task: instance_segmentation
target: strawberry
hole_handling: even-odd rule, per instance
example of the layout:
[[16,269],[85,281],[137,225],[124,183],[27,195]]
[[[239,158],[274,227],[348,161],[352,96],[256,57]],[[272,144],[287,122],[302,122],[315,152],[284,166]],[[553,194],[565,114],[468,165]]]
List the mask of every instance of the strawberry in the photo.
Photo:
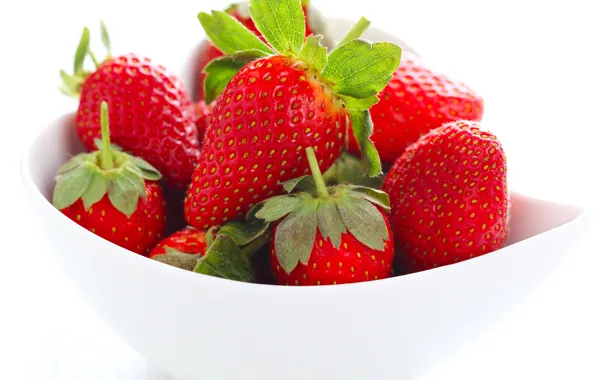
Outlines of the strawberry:
[[[79,103],[76,115],[76,133],[89,151],[95,149],[94,140],[100,136],[101,128],[99,121],[100,103],[105,100],[111,108],[110,119],[112,140],[124,150],[144,159],[156,167],[163,175],[165,182],[173,188],[185,190],[189,183],[199,155],[199,151],[195,118],[189,94],[178,77],[148,58],[131,53],[113,57],[111,56],[107,34],[102,22],[102,36],[108,52],[108,57],[100,63],[89,50],[89,30],[85,28],[75,58],[74,75],[70,76],[63,71],[61,73],[64,83],[62,89],[64,93],[79,98]],[[91,72],[83,71],[83,62],[89,54],[95,63],[95,70]]]
[[405,151],[388,173],[383,188],[389,195],[392,206],[391,219],[397,244],[405,262],[405,271],[414,272],[462,261],[500,249],[503,245],[508,233],[509,203],[507,187],[507,169],[505,153],[500,143],[494,135],[481,129],[479,123],[471,121],[460,121],[447,124],[428,133]]
[[271,198],[254,207],[249,216],[269,222],[275,222],[272,239],[270,263],[277,283],[288,285],[325,285],[353,283],[387,278],[391,275],[394,258],[394,244],[393,237],[385,211],[389,209],[387,194],[375,189],[345,184],[326,188],[313,148],[305,149],[313,176],[302,177],[285,184],[290,193],[296,185],[306,191]]
[[209,122],[208,120],[213,108],[213,104],[206,105],[205,101],[200,101],[194,104],[194,108],[196,120],[196,124],[198,135],[199,144],[202,144],[206,130],[207,126]]
[[[204,68],[213,60],[224,56],[225,54],[214,45],[207,38],[199,46],[195,63],[194,82],[194,90],[196,99],[199,101],[204,99],[203,85],[205,77]],[[306,37],[317,34],[326,35],[325,25],[320,14],[311,6],[309,0],[302,0],[302,7],[305,15],[306,23],[306,29],[305,33]],[[234,4],[228,7],[225,11],[240,22],[249,30],[260,37],[262,37],[250,15],[247,1],[239,4]]]
[[[326,49],[319,44],[320,37],[311,36],[304,41],[304,17],[299,0],[272,2],[264,0],[251,0],[251,11],[255,24],[275,50],[274,51],[230,16],[224,12],[201,13],[199,17],[208,35],[222,50],[231,55],[212,62],[207,69],[206,88],[211,93],[222,93],[217,98],[204,141],[202,153],[186,197],[185,214],[187,223],[203,230],[239,218],[258,202],[281,193],[283,189],[281,183],[306,173],[310,170],[303,155],[306,147],[312,146],[319,156],[321,169],[326,171],[340,155],[345,145],[348,129],[352,128],[364,148],[369,176],[377,176],[381,172],[378,156],[368,137],[372,127],[367,109],[378,100],[377,94],[386,85],[399,62],[401,48],[389,43],[373,44],[353,37],[364,30],[350,31],[348,40],[328,55]],[[282,19],[284,28],[274,27]],[[368,71],[376,73],[372,78]],[[229,69],[236,67],[237,73]]]
[[197,263],[198,259],[204,255],[207,250],[206,232],[195,229],[191,227],[187,227],[174,233],[163,240],[159,244],[153,248],[149,254],[149,258],[180,268],[189,270],[193,270]]
[[159,240],[164,232],[166,223],[165,206],[162,189],[159,183],[161,176],[159,172],[144,160],[123,152],[117,147],[110,144],[110,134],[107,102],[102,102],[100,121],[102,128],[102,141],[99,150],[89,153],[82,153],[73,157],[58,170],[57,181],[53,195],[53,205],[65,215],[84,228],[113,243],[136,253],[145,255]]
[[[481,121],[484,111],[484,100],[465,84],[450,78],[443,74],[437,73],[425,66],[421,59],[410,53],[404,52],[399,68],[395,72],[387,87],[380,93],[380,102],[371,108],[372,119],[375,127],[371,138],[377,148],[382,161],[391,164],[404,152],[406,148],[432,129],[438,128],[445,123],[460,120]],[[351,135],[349,151],[357,155],[359,151],[356,140]]]

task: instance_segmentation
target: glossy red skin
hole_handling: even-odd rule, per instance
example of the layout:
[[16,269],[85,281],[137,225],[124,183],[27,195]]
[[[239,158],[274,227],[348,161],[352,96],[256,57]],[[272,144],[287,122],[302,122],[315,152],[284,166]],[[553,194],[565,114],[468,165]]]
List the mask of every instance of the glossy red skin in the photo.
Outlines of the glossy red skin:
[[207,248],[206,239],[206,232],[189,227],[183,229],[174,233],[160,242],[155,248],[153,248],[149,254],[149,258],[152,258],[156,256],[166,254],[166,248],[171,248],[183,253],[203,256],[205,253]]
[[86,211],[81,199],[61,211],[66,216],[86,229],[113,243],[138,254],[146,255],[159,241],[163,236],[166,224],[165,205],[162,189],[159,183],[145,181],[146,199],[140,198],[137,208],[130,218],[116,209],[109,199],[107,194],[98,202]]
[[[203,86],[205,75],[203,70],[211,61],[224,55],[221,51],[217,48],[208,40],[204,40],[199,46],[197,58],[195,65],[195,80],[194,87],[195,99],[200,100],[204,100]],[[248,29],[258,36],[262,37],[251,18],[247,18],[240,15],[236,9],[232,7],[228,12],[231,15],[238,20]],[[310,25],[309,20],[307,6],[303,6],[303,10],[305,14],[306,24],[306,37],[307,37],[314,33]]]
[[[375,145],[383,162],[392,164],[405,150],[408,146],[416,142],[422,135],[446,123],[461,120],[481,121],[484,113],[484,99],[463,83],[452,79],[445,75],[434,72],[413,54],[403,51],[400,65],[386,88],[379,95],[380,102],[372,107],[370,111],[374,126],[371,138]],[[358,145],[351,133],[349,151],[355,154],[359,154]]]
[[500,249],[503,245],[508,233],[509,202],[507,187],[507,167],[505,155],[501,145],[494,135],[480,129],[480,124],[473,122],[454,122],[432,131],[406,150],[388,173],[383,189],[390,196],[391,218],[398,250],[404,256],[399,258],[406,272],[414,272],[459,262]]
[[[281,285],[302,286],[342,284],[361,282],[383,279],[390,277],[394,260],[394,241],[390,226],[389,228],[390,237],[382,251],[370,249],[359,241],[349,232],[342,235],[339,249],[335,248],[328,239],[323,239],[321,233],[317,231],[315,243],[307,266],[301,263],[289,274],[280,266],[275,251],[275,246],[271,244],[270,263],[276,282]],[[274,241],[278,223],[273,230],[272,242]],[[387,217],[383,214],[386,223],[389,224]]]
[[185,189],[189,183],[199,155],[199,150],[195,118],[189,95],[178,78],[161,66],[154,63],[149,59],[132,54],[117,57],[105,63],[86,79],[82,87],[80,101],[76,117],[76,126],[77,134],[88,150],[96,150],[94,139],[100,138],[100,106],[102,101],[107,101],[110,111],[109,115],[111,138],[112,142],[131,154],[145,159],[160,171],[168,185],[174,188]]
[[185,214],[187,223],[199,229],[207,229],[237,218],[248,212],[256,203],[283,192],[282,182],[309,173],[309,167],[305,151],[310,145],[316,151],[321,171],[327,170],[338,157],[342,151],[348,127],[346,114],[339,101],[318,83],[309,79],[309,73],[287,57],[277,56],[258,60],[244,67],[229,84],[215,106],[204,142],[202,153],[185,201]]
[[205,104],[205,101],[200,101],[194,104],[196,120],[197,133],[198,132],[199,145],[202,145],[205,133],[208,123],[208,119],[212,112],[213,103],[209,105]]

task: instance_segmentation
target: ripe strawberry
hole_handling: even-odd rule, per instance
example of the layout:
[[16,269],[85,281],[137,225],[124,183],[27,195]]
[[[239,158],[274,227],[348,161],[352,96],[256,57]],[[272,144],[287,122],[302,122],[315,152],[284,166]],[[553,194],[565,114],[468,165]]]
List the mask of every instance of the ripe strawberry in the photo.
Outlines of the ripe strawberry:
[[147,58],[132,53],[113,57],[109,52],[109,42],[102,23],[102,30],[105,44],[108,49],[108,58],[102,62],[97,62],[95,57],[90,54],[97,66],[93,72],[84,72],[83,67],[84,58],[89,54],[89,33],[86,27],[75,59],[75,72],[73,76],[61,72],[64,82],[62,89],[65,93],[80,99],[76,117],[76,131],[86,148],[91,151],[95,149],[94,140],[99,137],[101,128],[99,123],[100,103],[105,100],[111,108],[110,119],[112,140],[124,150],[144,159],[156,167],[162,174],[167,184],[174,188],[185,190],[189,183],[199,155],[199,151],[195,118],[190,97],[179,78],[160,65]]
[[[382,161],[392,164],[404,152],[406,148],[432,129],[438,128],[445,123],[460,120],[481,121],[484,111],[484,102],[482,98],[465,84],[433,71],[424,65],[421,59],[410,53],[404,52],[399,68],[395,72],[387,87],[380,93],[380,102],[371,108],[372,119],[375,127],[371,138],[378,150]],[[349,150],[356,155],[359,151],[355,139],[351,136]]]
[[248,214],[268,222],[275,222],[271,247],[270,263],[277,283],[288,285],[328,285],[360,282],[388,278],[391,274],[394,257],[394,242],[388,220],[383,209],[389,210],[388,198],[386,194],[374,189],[346,184],[326,188],[313,150],[310,146],[306,151],[312,172],[312,177],[305,177],[315,184],[316,190],[305,188],[306,179],[301,180],[302,188],[308,191],[282,196],[274,197],[259,204]]
[[[222,93],[215,104],[199,161],[186,197],[185,214],[187,223],[201,229],[207,229],[242,216],[255,204],[282,191],[281,183],[308,172],[308,165],[303,155],[305,147],[312,146],[319,156],[321,169],[327,170],[340,155],[345,145],[348,127],[352,127],[367,152],[365,158],[370,164],[370,175],[374,176],[380,173],[380,163],[366,132],[367,111],[380,90],[385,86],[399,62],[400,48],[390,43],[371,44],[362,40],[353,40],[342,45],[327,56],[326,49],[318,43],[319,38],[311,36],[303,43],[304,17],[298,0],[289,2],[293,8],[284,10],[294,17],[285,21],[288,29],[273,28],[279,17],[286,17],[278,9],[279,4],[262,0],[251,0],[251,10],[259,28],[277,51],[273,51],[257,37],[251,34],[227,14],[214,12],[213,16],[202,13],[199,17],[209,36],[232,55],[239,39],[243,42],[242,50],[251,52],[256,60],[247,64],[242,61],[246,55],[228,57],[223,63],[226,72],[237,63],[239,72],[228,82],[217,82],[221,77],[212,71],[206,81],[207,87],[221,89]],[[361,72],[365,68],[376,72],[374,79],[367,75],[353,75],[354,70]],[[225,39],[233,35],[232,43]]]
[[407,271],[419,271],[465,260],[494,251],[502,247],[508,233],[508,212],[507,171],[506,158],[502,146],[494,135],[482,130],[478,123],[469,121],[451,122],[432,131],[408,148],[390,170],[383,188],[389,195],[392,207],[391,220],[399,250],[403,253]]
[[204,101],[200,101],[194,104],[194,108],[196,120],[196,124],[198,135],[199,144],[202,144],[209,120],[208,119],[212,112],[213,108],[213,103],[208,105]]
[[204,231],[200,231],[191,227],[187,227],[174,233],[160,242],[149,254],[149,258],[174,266],[184,269],[193,270],[199,258],[205,254],[207,247],[206,235]]
[[[210,62],[225,55],[225,54],[206,38],[199,46],[195,63],[194,80],[194,88],[195,98],[199,101],[204,99],[203,86],[205,76],[204,69]],[[306,24],[306,28],[305,37],[318,34],[326,35],[325,25],[320,14],[311,6],[309,0],[302,0],[302,7],[305,14]],[[227,8],[226,12],[236,19],[252,32],[258,36],[262,37],[250,15],[247,2],[237,4],[234,4]]]
[[145,255],[161,238],[166,225],[165,204],[161,187],[158,181],[161,177],[158,171],[142,159],[129,155],[110,145],[108,107],[104,101],[101,105],[102,145],[98,151],[76,155],[60,168],[53,196],[53,205],[72,220],[86,229],[111,242],[136,253]]

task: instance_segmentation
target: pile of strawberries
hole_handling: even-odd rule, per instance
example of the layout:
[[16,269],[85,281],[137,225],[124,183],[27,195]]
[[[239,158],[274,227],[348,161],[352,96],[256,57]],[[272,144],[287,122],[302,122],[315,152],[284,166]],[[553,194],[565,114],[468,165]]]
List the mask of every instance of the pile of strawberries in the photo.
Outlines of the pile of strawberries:
[[[108,55],[101,61],[90,51],[89,32],[86,27],[75,55],[73,74],[61,71],[63,93],[80,99],[76,117],[76,133],[88,151],[70,158],[58,171],[52,204],[71,220],[95,234],[133,252],[181,269],[237,281],[286,285],[331,285],[384,279],[451,264],[495,251],[503,247],[508,231],[509,212],[506,157],[497,137],[482,128],[484,100],[465,84],[429,68],[420,58],[389,42],[369,42],[360,37],[370,23],[363,17],[338,43],[326,37],[325,25],[307,0],[252,1],[197,16],[208,37],[200,46],[192,89],[185,88],[178,76],[149,58],[135,54],[112,56],[108,34],[102,22],[101,36]],[[88,59],[94,63],[94,69],[84,69]]]

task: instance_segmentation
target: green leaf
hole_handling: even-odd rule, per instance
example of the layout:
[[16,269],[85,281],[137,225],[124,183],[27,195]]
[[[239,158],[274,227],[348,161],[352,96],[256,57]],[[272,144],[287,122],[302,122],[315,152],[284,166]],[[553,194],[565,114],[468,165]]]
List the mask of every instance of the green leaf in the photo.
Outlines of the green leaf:
[[190,271],[193,271],[196,266],[198,261],[202,256],[198,254],[190,254],[179,251],[167,246],[165,254],[159,255],[152,257],[153,260],[164,263],[171,266]]
[[106,50],[107,50],[108,56],[111,55],[111,45],[109,35],[106,27],[103,21],[104,20],[100,20],[101,37],[102,41],[103,44]]
[[61,70],[60,73],[61,78],[63,82],[62,87],[64,91],[67,95],[75,95],[80,87],[81,83],[82,82],[76,78],[78,77],[68,75],[64,70]]
[[84,204],[85,210],[87,210],[102,199],[105,195],[107,191],[109,181],[106,175],[96,170],[85,192],[83,193],[82,198]]
[[370,111],[350,111],[350,118],[355,139],[357,142],[362,156],[363,164],[366,169],[366,173],[371,177],[375,177],[383,173],[379,154],[370,137],[371,137],[373,129],[373,123],[371,118]]
[[346,232],[346,227],[341,221],[341,217],[335,199],[327,199],[325,200],[321,200],[318,207],[317,214],[318,227],[324,239],[329,238],[333,246],[337,248],[339,247],[341,240],[341,235]]
[[240,249],[228,235],[218,235],[214,242],[209,249],[205,256],[199,259],[194,269],[194,272],[202,274],[230,280],[245,282],[254,282],[254,277],[252,267],[250,262]]
[[86,160],[87,154],[85,153],[80,153],[76,155],[75,155],[59,168],[57,175],[58,176],[62,175],[68,172],[81,166]]
[[315,36],[310,35],[306,40],[301,49],[299,53],[299,57],[308,63],[313,66],[320,72],[324,69],[327,63],[327,49],[322,46],[320,42],[323,37],[319,35]]
[[114,171],[111,179],[108,185],[108,196],[113,206],[129,218],[133,214],[137,207],[139,199],[145,192],[144,185],[141,193],[140,188],[140,184],[138,180],[143,181],[137,173],[128,170],[126,171]]
[[350,191],[350,195],[364,199],[383,208],[388,211],[390,210],[390,200],[388,194],[383,191],[363,186],[349,185],[345,188]]
[[326,78],[334,83],[334,89],[336,93],[359,99],[368,98],[377,94],[386,87],[393,74],[398,68],[401,56],[401,48],[391,43],[385,42],[371,44],[361,39],[357,39],[340,46],[329,55],[328,62],[323,74]]
[[228,235],[239,247],[244,246],[252,242],[264,234],[269,227],[269,223],[260,220],[256,220],[249,223],[246,222],[236,221],[229,222],[222,226],[217,233],[219,235]]
[[243,51],[254,50],[262,52],[263,56],[273,54],[273,51],[254,34],[250,31],[236,19],[225,12],[217,11],[212,11],[211,15],[202,12],[197,16],[211,42],[225,54],[233,54]]
[[296,189],[297,189],[311,193],[316,193],[316,186],[313,177],[310,175],[307,175],[299,177],[287,181],[282,184],[284,188],[288,193],[292,193]]
[[89,42],[90,38],[89,33],[89,28],[85,27],[82,34],[75,54],[74,65],[74,75],[81,75],[83,71],[83,67],[84,61],[88,53],[89,49]]
[[356,197],[347,195],[338,198],[338,206],[339,212],[346,227],[352,235],[361,242],[372,249],[379,250],[383,250],[385,241],[389,239],[389,234],[387,225],[381,213],[376,207],[366,200]]
[[344,151],[328,171],[323,175],[327,184],[341,184],[346,183],[380,189],[384,182],[384,176],[380,175],[375,177],[370,177],[366,175],[367,169],[362,161],[358,158]]
[[289,215],[279,223],[275,232],[275,251],[279,262],[283,269],[288,273],[292,272],[301,261],[305,265],[308,263],[314,243],[317,229],[317,200],[310,198],[305,198],[301,206]]
[[159,171],[145,160],[135,156],[128,156],[130,162],[139,169],[142,176],[144,178],[151,181],[159,181],[162,177]]
[[343,96],[342,98],[346,106],[349,110],[360,110],[365,111],[370,109],[379,102],[378,94],[373,96],[361,99],[354,98],[347,96]]
[[291,195],[276,197],[266,200],[262,207],[255,215],[257,218],[262,219],[266,221],[271,222],[278,220],[292,212],[302,203],[302,199]]
[[72,205],[81,197],[88,187],[93,176],[93,171],[83,165],[78,168],[70,171],[58,177],[57,183],[54,190],[53,197],[53,204],[57,209],[61,210]]
[[221,94],[228,84],[231,79],[235,77],[240,69],[250,62],[258,58],[263,56],[262,52],[255,50],[250,50],[237,53],[233,55],[225,56],[212,61],[203,69],[206,74],[204,85],[205,101],[208,105]]
[[292,53],[296,55],[300,52],[302,44],[304,43],[306,26],[305,23],[305,17],[300,0],[250,0],[250,13],[256,27],[267,40],[274,49],[283,54]]

